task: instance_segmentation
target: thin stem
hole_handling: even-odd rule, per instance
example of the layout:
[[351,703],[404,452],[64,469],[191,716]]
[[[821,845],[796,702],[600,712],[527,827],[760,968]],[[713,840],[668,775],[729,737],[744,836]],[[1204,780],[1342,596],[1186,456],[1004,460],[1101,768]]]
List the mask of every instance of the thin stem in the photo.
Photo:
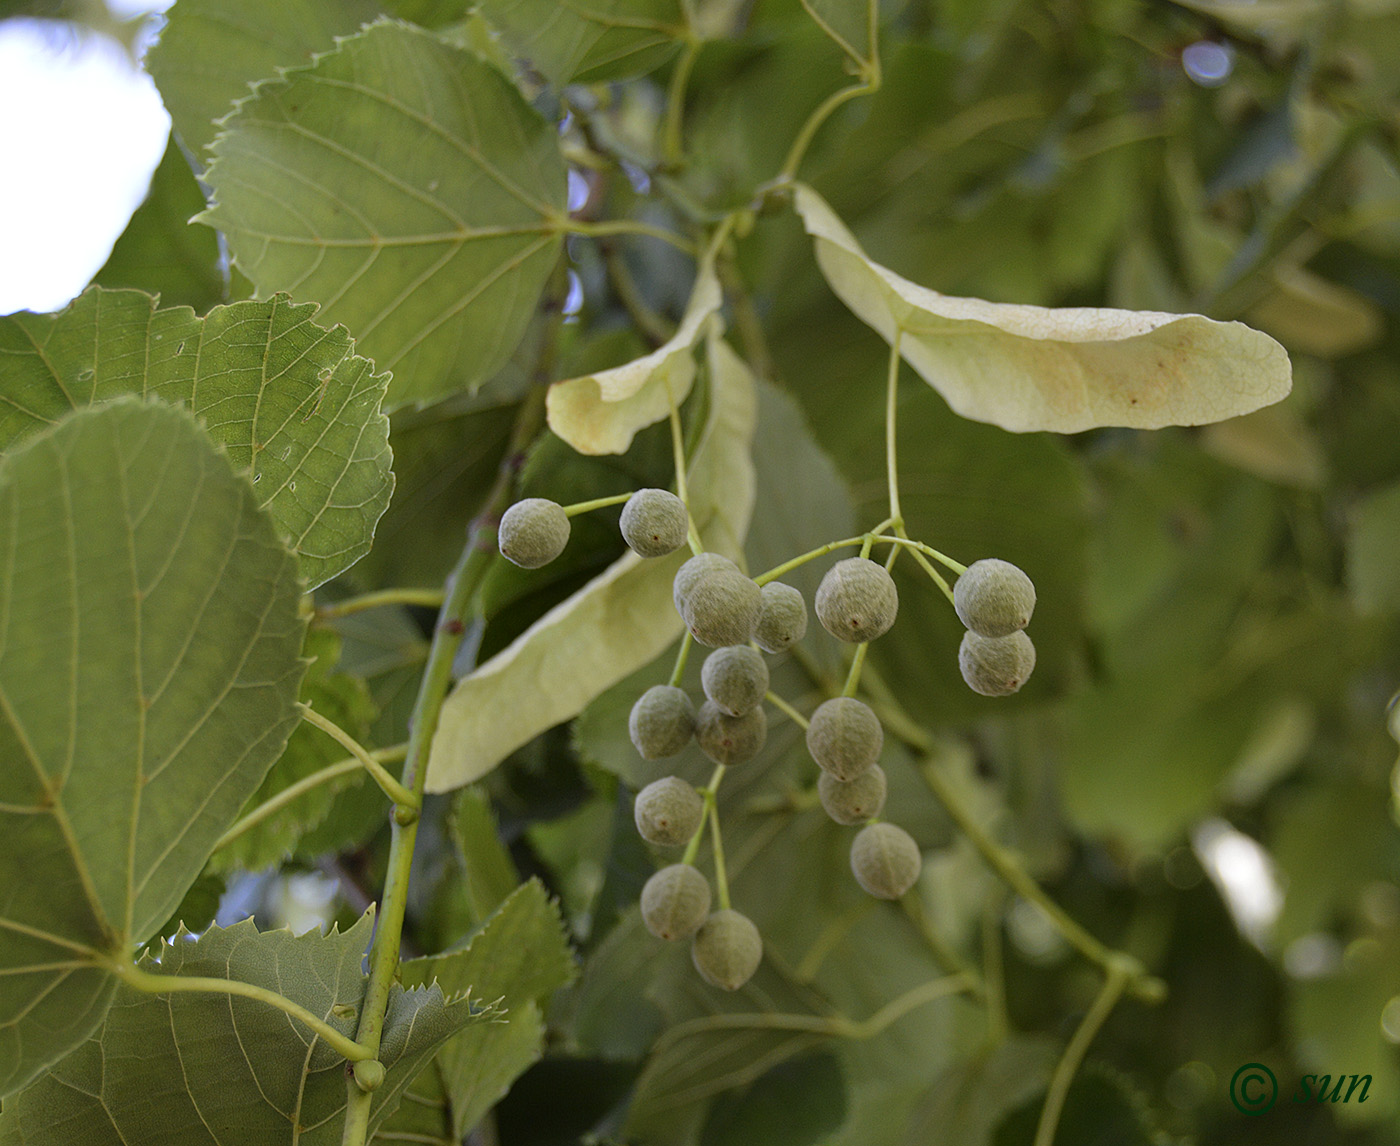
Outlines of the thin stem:
[[1090,1045],[1135,973],[1116,959],[1106,967],[1106,980],[1096,999],[1073,1035],[1053,1073],[1035,1136],[1033,1146],[1052,1146],[1058,1124],[1069,1089]]
[[671,687],[679,687],[684,674],[690,649],[693,643],[693,637],[687,628],[682,638],[680,646],[669,682]]
[[707,822],[711,816],[717,814],[715,794],[723,776],[723,765],[717,765],[707,786],[699,790],[704,800],[701,820],[688,844],[680,862],[684,864],[693,865],[705,832]]
[[714,808],[710,817],[710,822],[712,841],[712,852],[714,861],[716,884],[720,909],[727,910],[731,907],[717,802],[717,788],[723,773],[712,782],[707,800],[714,802]]
[[414,810],[421,808],[422,799],[421,792],[416,793],[408,789],[390,774],[376,758],[338,725],[318,713],[308,705],[303,704],[301,708],[303,720],[325,732],[347,749],[366,770],[390,799],[398,806]]
[[272,1006],[304,1024],[342,1056],[351,1062],[366,1061],[375,1057],[375,1053],[334,1028],[305,1008],[275,991],[239,980],[149,973],[129,963],[114,963],[111,971],[128,986],[148,994],[197,993],[232,995],[251,999]]
[[785,700],[772,691],[768,691],[765,697],[767,701],[777,708],[804,730],[809,726],[809,719],[803,715]]
[[779,185],[793,181],[804,157],[817,132],[829,117],[843,104],[862,95],[870,94],[879,89],[878,77],[871,77],[851,86],[838,90],[821,103],[807,119],[790,149],[775,183]]
[[1165,997],[1165,984],[1148,974],[1137,961],[1104,945],[1074,920],[1050,898],[1013,855],[999,844],[970,813],[930,759],[919,767],[923,778],[950,816],[989,866],[1016,892],[1041,909],[1064,938],[1083,955],[1106,969],[1120,965],[1130,969],[1130,991],[1145,1001],[1156,1002]]
[[[564,265],[561,260],[547,296],[552,322],[536,367],[534,385],[518,411],[502,467],[482,510],[470,527],[468,540],[448,581],[446,597],[438,619],[410,721],[411,731],[402,781],[421,799],[426,784],[427,764],[442,704],[452,680],[453,664],[484,577],[496,560],[495,523],[509,502],[516,472],[526,449],[545,423],[544,383],[552,373],[562,315]],[[391,819],[391,840],[379,922],[370,956],[369,973],[356,1040],[374,1055],[378,1054],[390,992],[396,977],[414,845],[418,823],[416,818],[404,823],[397,816]],[[353,1079],[347,1080],[347,1105],[341,1146],[365,1146],[372,1098]]]
[[598,498],[562,507],[567,517],[574,517],[598,509],[624,503],[632,497],[635,490],[625,493]]
[[922,901],[917,895],[906,895],[900,899],[899,905],[922,938],[936,961],[948,972],[960,974],[968,978],[972,991],[980,997],[985,997],[986,989],[976,969],[940,936],[928,918]]
[[707,1015],[677,1024],[666,1031],[653,1047],[653,1054],[658,1055],[685,1037],[725,1030],[789,1030],[856,1040],[866,1040],[876,1037],[898,1020],[921,1005],[970,989],[972,984],[966,975],[954,974],[918,985],[893,1000],[864,1020],[853,1020],[840,1015],[830,1016],[765,1012],[755,1013],[722,1013]]
[[911,546],[911,554],[940,589],[950,602],[954,601],[952,589],[946,580],[932,565],[917,546]]
[[317,619],[328,620],[343,617],[381,606],[398,605],[440,607],[444,596],[441,590],[426,589],[396,588],[368,593],[314,608]]
[[669,166],[677,167],[683,158],[682,129],[686,88],[696,60],[704,42],[694,35],[687,37],[682,54],[673,70],[668,88],[668,96],[663,138],[663,153]]
[[761,586],[808,562],[840,548],[863,545],[869,535],[861,535],[825,544],[787,561],[755,577],[755,582]]
[[881,1008],[864,1021],[855,1024],[850,1036],[857,1039],[874,1038],[903,1016],[923,1004],[972,989],[974,985],[973,979],[965,973],[957,973],[922,984],[906,992]]
[[842,693],[842,697],[853,697],[856,693],[869,646],[869,642],[863,642],[857,645]]
[[[341,776],[359,771],[364,766],[357,757],[350,757],[327,766],[307,776],[277,793],[234,824],[215,844],[215,851],[221,849],[306,793]],[[405,758],[407,747],[406,743],[371,751],[370,755],[380,763],[395,763]]]
[[561,229],[569,233],[595,238],[623,234],[639,235],[658,239],[691,256],[697,253],[696,245],[685,237],[667,229],[636,220],[624,219],[593,221],[567,219],[560,224]]
[[901,327],[897,327],[891,345],[887,380],[886,431],[887,475],[890,518],[897,532],[903,528],[903,517],[900,505],[897,460],[897,398],[900,357],[900,347],[903,331]]

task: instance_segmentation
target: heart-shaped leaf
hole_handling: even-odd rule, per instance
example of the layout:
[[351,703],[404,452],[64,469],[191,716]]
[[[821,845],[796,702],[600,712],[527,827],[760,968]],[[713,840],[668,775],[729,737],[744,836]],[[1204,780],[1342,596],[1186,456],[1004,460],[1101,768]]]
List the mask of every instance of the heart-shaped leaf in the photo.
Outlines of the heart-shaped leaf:
[[0,448],[5,448],[76,408],[126,394],[147,395],[190,407],[236,467],[249,471],[259,506],[266,509],[299,558],[301,573],[313,588],[349,567],[370,548],[376,523],[388,505],[393,486],[387,420],[380,408],[389,379],[357,353],[343,326],[328,330],[313,322],[314,304],[291,305],[285,296],[216,307],[201,320],[186,306],[158,310],[155,298],[137,291],[91,288],[58,315],[15,314],[0,321]]
[[[458,683],[445,701],[430,756],[426,790],[441,793],[479,778],[540,732],[576,715],[596,696],[660,654],[679,635],[682,626],[672,600],[672,579],[689,552],[684,549],[665,558],[644,559],[630,552],[538,620],[506,648]],[[749,368],[712,332],[708,346],[712,402],[710,417],[692,459],[688,480],[691,514],[707,548],[738,556],[752,510],[755,477],[750,451],[756,412],[755,383]],[[508,709],[510,720],[499,718]]]
[[325,321],[345,323],[369,355],[396,376],[389,392],[391,406],[429,401],[461,389],[474,389],[503,365],[519,342],[560,250],[565,217],[565,168],[555,131],[499,73],[473,55],[405,25],[383,21],[341,41],[312,65],[261,85],[223,122],[207,175],[216,203],[199,218],[225,232],[237,264],[263,294],[283,290],[323,305]]
[[302,633],[296,564],[243,481],[185,410],[127,397],[71,415],[0,460],[0,828],[7,842],[0,865],[0,1094],[12,1092],[77,1044],[100,1022],[113,988],[103,963],[126,954],[165,922],[296,726]]
[[549,0],[483,0],[478,9],[502,34],[508,45],[558,88],[570,82],[595,82],[636,77],[661,65],[679,46],[686,34],[686,4],[681,0],[592,0],[587,4]]
[[555,383],[548,390],[547,403],[549,427],[581,454],[620,454],[627,451],[637,431],[666,417],[673,403],[678,406],[689,394],[695,374],[694,348],[722,303],[722,291],[711,260],[703,261],[679,328],[667,342],[649,354],[618,367]]
[[539,1006],[553,991],[574,979],[575,968],[558,909],[537,879],[517,887],[462,951],[404,962],[400,975],[405,986],[436,982],[449,994],[469,992],[480,1001],[502,1000],[505,1021],[474,1027],[451,1039],[436,1060],[450,1100],[455,1136],[462,1139],[503,1095],[515,1077],[540,1057],[545,1032]]
[[181,0],[169,10],[158,44],[153,47],[146,61],[179,136],[201,167],[205,161],[204,150],[217,134],[216,121],[231,111],[235,101],[248,96],[255,82],[273,77],[280,69],[307,65],[317,53],[333,50],[336,36],[352,34],[381,13],[374,0],[198,0]]
[[[305,1026],[265,1002],[213,992],[147,994],[121,986],[102,1025],[85,1044],[6,1105],[0,1131],[2,1146],[108,1146],[179,1142],[183,1146],[249,1146],[274,1143],[327,1146],[340,1142],[346,1096],[345,1061]],[[237,980],[280,993],[351,1037],[367,983],[360,966],[374,923],[369,912],[346,932],[295,936],[285,930],[259,933],[251,920],[162,944],[159,958],[144,957],[140,968],[152,974]],[[370,1131],[396,1106],[403,1091],[445,1040],[469,1023],[493,1017],[491,1010],[474,1010],[465,1000],[448,1004],[437,984],[410,990],[392,989],[379,1057],[386,1069],[385,1082],[374,1092]]]
[[1285,351],[1274,340],[1238,322],[1221,322],[1200,316],[1094,308],[1044,308],[946,296],[905,279],[870,259],[831,208],[809,186],[795,187],[795,206],[814,242],[818,262],[831,288],[860,319],[891,343],[898,337],[901,356],[963,416],[1017,431],[1076,432],[1099,426],[1146,428],[1205,424],[1246,413],[1282,399],[1291,389],[1291,367]]

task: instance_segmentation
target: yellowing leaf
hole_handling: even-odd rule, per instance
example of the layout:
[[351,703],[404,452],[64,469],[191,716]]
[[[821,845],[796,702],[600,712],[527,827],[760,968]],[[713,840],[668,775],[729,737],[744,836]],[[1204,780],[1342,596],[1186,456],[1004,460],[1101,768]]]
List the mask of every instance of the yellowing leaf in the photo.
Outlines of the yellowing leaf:
[[[689,552],[683,549],[665,558],[643,559],[630,552],[536,622],[513,643],[456,685],[444,704],[428,762],[427,790],[437,794],[479,779],[535,735],[578,714],[596,696],[660,654],[678,637],[682,627],[671,598],[672,579]],[[753,506],[755,481],[750,445],[756,422],[755,383],[747,366],[712,332],[707,347],[712,394],[711,413],[688,473],[690,510],[707,548],[738,557]]]
[[549,427],[580,453],[595,455],[625,453],[637,431],[666,417],[672,400],[679,405],[689,393],[695,374],[693,350],[709,319],[721,306],[722,292],[711,261],[704,260],[679,328],[667,342],[651,353],[619,367],[553,384],[547,395]]
[[1019,432],[1043,430],[1070,433],[1104,425],[1151,429],[1171,425],[1200,425],[1247,413],[1284,398],[1291,388],[1291,367],[1284,349],[1271,338],[1237,322],[1220,322],[1200,316],[1094,308],[1044,308],[946,296],[913,283],[871,260],[829,206],[809,187],[797,185],[795,205],[815,243],[818,262],[832,290],[864,321],[891,343],[899,335],[901,356],[963,416]]

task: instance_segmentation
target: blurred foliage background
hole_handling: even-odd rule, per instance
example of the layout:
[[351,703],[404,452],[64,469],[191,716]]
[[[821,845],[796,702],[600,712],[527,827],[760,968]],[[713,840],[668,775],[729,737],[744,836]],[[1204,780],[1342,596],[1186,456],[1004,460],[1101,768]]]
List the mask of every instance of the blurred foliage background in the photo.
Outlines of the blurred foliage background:
[[[1296,386],[1279,406],[1203,429],[1015,435],[961,419],[907,369],[900,395],[901,488],[910,532],[965,561],[995,554],[1027,569],[1038,585],[1036,676],[1016,698],[990,702],[967,691],[955,669],[959,623],[927,581],[902,568],[900,624],[870,650],[871,679],[932,735],[933,758],[1064,908],[1093,934],[1136,955],[1169,986],[1164,1004],[1121,1003],[1071,1090],[1059,1142],[1400,1144],[1400,858],[1395,781],[1400,642],[1400,6],[1392,0],[951,0],[881,4],[882,90],[844,106],[820,132],[802,170],[880,262],[937,291],[1010,302],[1198,312],[1263,328],[1290,350]],[[891,744],[889,816],[915,833],[928,858],[912,913],[864,899],[848,877],[845,836],[810,803],[816,774],[792,725],[776,722],[765,759],[724,794],[734,896],[763,930],[768,954],[757,978],[733,999],[702,987],[679,950],[646,935],[633,905],[654,861],[631,827],[630,792],[653,777],[626,740],[626,712],[641,688],[666,679],[664,656],[468,790],[432,801],[415,868],[408,948],[436,952],[465,936],[527,875],[559,895],[583,971],[549,1006],[546,1050],[477,1132],[479,1142],[810,1143],[1029,1143],[1051,1065],[1097,991],[1098,978],[1032,907],[999,885],[931,798],[914,752]],[[551,88],[490,34],[518,5],[395,0],[384,7],[488,53],[564,128],[580,215],[687,228],[754,200],[812,108],[847,81],[840,51],[794,0],[702,4],[727,35],[705,45],[689,79],[684,164],[670,163],[658,144],[675,46],[659,45],[636,77]],[[761,485],[747,552],[755,570],[883,517],[883,344],[830,294],[790,211],[760,212],[725,271],[733,338],[765,380],[755,455]],[[374,551],[326,594],[441,583],[496,472],[534,360],[534,330],[510,366],[476,393],[393,415],[396,493]],[[284,835],[245,839],[196,885],[207,920],[218,904],[270,924],[302,918],[296,903],[352,920],[379,887],[386,837],[378,793],[355,784],[306,808]],[[557,378],[628,360],[681,314],[694,266],[667,246],[632,237],[568,242],[576,289]],[[205,198],[174,141],[148,198],[97,279],[204,310],[250,289],[224,262],[214,231],[182,226]],[[400,743],[425,647],[427,611],[381,610],[322,625],[314,637],[340,661],[305,687],[368,745]],[[543,571],[496,570],[469,653],[485,658],[618,556],[622,546],[606,513],[579,522],[566,557]],[[525,465],[522,493],[569,502],[671,480],[662,426],[621,458],[582,458],[547,437]],[[726,1011],[867,1018],[904,991],[966,963],[988,976],[990,996],[929,1003],[857,1037],[778,1027],[737,1032],[704,1020]],[[1280,1078],[1280,1104],[1259,1119],[1238,1114],[1226,1097],[1230,1076],[1245,1062],[1264,1062]],[[775,689],[802,708],[837,662],[827,646],[775,666]],[[1301,1075],[1372,1074],[1366,1103],[1289,1103]],[[698,782],[706,766],[692,747],[679,770]],[[307,741],[303,775],[330,759]]]

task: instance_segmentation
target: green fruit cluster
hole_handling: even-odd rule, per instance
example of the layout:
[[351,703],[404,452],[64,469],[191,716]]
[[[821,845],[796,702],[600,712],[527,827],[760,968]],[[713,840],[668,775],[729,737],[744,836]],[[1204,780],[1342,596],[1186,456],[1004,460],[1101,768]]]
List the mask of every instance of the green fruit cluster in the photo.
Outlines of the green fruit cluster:
[[[502,516],[498,529],[498,546],[502,555],[518,566],[534,570],[550,563],[562,553],[570,537],[569,511],[552,500],[541,498],[525,498],[509,507]],[[671,553],[686,543],[690,526],[689,514],[683,501],[671,492],[647,487],[630,495],[621,513],[620,527],[624,539],[634,552],[645,558],[661,557]],[[572,510],[581,513],[587,506],[581,504]]]
[[959,667],[965,682],[974,691],[987,697],[1000,697],[1016,693],[1024,684],[1034,669],[1036,658],[1034,644],[1023,630],[1030,620],[1037,600],[1033,583],[1019,567],[1000,559],[992,558],[976,561],[958,578],[953,591],[954,608],[967,630],[959,648]]

